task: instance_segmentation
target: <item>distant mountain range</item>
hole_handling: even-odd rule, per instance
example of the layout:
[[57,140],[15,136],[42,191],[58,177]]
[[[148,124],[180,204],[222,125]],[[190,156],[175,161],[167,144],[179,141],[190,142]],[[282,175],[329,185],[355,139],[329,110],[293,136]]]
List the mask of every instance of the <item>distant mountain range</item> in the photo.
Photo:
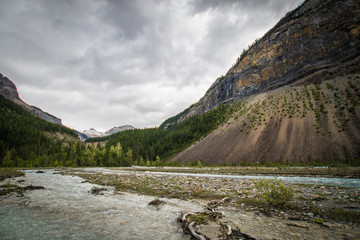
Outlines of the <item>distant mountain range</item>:
[[89,130],[83,130],[85,131],[81,132],[83,135],[88,136],[84,139],[88,138],[101,137],[103,137],[108,136],[116,133],[128,130],[131,130],[136,129],[133,126],[129,125],[126,125],[122,126],[114,127],[108,130],[104,133],[104,132],[97,131],[97,130],[93,128],[87,129]]
[[[0,95],[1,95],[19,105],[29,112],[38,117],[49,122],[58,124],[62,125],[61,119],[54,116],[48,113],[43,111],[39,107],[29,105],[22,100],[19,96],[16,85],[8,78],[4,76],[4,75],[0,73]],[[82,132],[76,131],[80,139],[84,141],[88,138],[108,136],[122,131],[135,129],[132,125],[125,125],[124,126],[114,127],[108,130],[104,133],[98,131],[93,128],[91,128]]]

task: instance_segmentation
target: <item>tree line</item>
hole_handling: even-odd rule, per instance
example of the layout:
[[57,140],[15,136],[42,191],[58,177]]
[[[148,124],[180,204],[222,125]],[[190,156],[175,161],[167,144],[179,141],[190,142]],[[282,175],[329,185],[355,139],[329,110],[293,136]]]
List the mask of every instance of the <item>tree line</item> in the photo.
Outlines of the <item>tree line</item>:
[[[73,130],[35,117],[20,106],[5,98],[0,95],[0,166],[7,167],[54,167],[61,166],[72,167],[95,166],[119,166],[144,165],[151,166],[177,163],[165,163],[168,159],[208,134],[226,121],[239,104],[224,104],[204,114],[191,117],[181,122],[177,122],[179,115],[164,122],[169,124],[165,130],[165,123],[158,128],[138,129],[125,131],[103,138],[97,138],[96,141],[107,141],[105,145],[96,143],[90,144],[91,139],[84,143],[77,139],[77,133]],[[57,133],[68,137],[58,138],[54,137]]]

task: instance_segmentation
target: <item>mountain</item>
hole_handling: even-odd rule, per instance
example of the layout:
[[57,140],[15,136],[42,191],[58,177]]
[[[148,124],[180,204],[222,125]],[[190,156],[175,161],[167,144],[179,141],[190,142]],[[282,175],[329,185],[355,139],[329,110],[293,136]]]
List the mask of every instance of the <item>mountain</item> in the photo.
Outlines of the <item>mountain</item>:
[[60,119],[50,114],[43,111],[39,108],[34,106],[31,106],[26,103],[20,99],[16,86],[12,81],[0,73],[0,95],[1,95],[19,105],[29,112],[35,116],[47,121],[50,122],[58,124],[62,124]]
[[75,132],[61,125],[46,121],[35,116],[21,106],[6,98],[0,95],[0,166],[5,167],[27,167],[50,166],[54,166],[56,162],[60,161],[69,162],[68,166],[72,165],[73,161],[68,153],[71,145],[75,145],[79,141]]
[[[133,126],[129,125],[123,125],[125,126],[114,127],[106,131],[105,133],[101,132],[98,131],[93,128],[91,128],[82,132],[81,133],[86,136],[84,139],[85,140],[88,138],[99,138],[107,136],[120,132],[128,130],[131,130],[136,129]],[[79,136],[80,138],[80,135]]]
[[236,62],[225,75],[217,79],[202,99],[189,109],[182,119],[205,112],[221,104],[243,98],[293,83],[304,84],[319,82],[339,76],[358,72],[360,68],[360,26],[359,1],[313,0],[307,0],[302,5],[290,12],[260,39],[255,41],[249,48],[243,52]]
[[98,137],[102,137],[106,136],[105,133],[101,132],[98,131],[93,128],[91,128],[87,130],[84,130],[82,133],[91,138]]
[[105,132],[105,135],[109,135],[124,131],[129,130],[134,130],[135,128],[133,126],[129,125],[122,125],[124,126],[114,127],[110,129]]
[[184,162],[193,162],[198,161],[216,164],[283,162],[306,164],[312,163],[337,162],[352,164],[359,164],[360,154],[360,36],[360,1],[307,0],[302,5],[290,12],[260,39],[255,41],[248,49],[243,52],[236,62],[225,75],[217,79],[202,99],[181,113],[165,121],[161,126],[163,130],[194,116],[201,115],[220,106],[229,104],[238,107],[226,123],[220,126],[214,131],[174,157],[173,161]]

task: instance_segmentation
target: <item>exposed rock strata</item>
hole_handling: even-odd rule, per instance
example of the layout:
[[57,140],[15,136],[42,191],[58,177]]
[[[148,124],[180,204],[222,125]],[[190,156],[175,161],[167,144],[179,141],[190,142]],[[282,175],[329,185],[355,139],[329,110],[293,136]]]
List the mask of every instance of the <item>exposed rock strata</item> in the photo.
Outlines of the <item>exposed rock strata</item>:
[[200,101],[193,106],[183,118],[203,113],[214,108],[220,104],[238,99],[296,82],[302,83],[322,81],[336,76],[358,72],[360,68],[360,2],[352,0],[341,1],[331,0],[308,0],[300,7],[290,12],[272,29],[261,39],[248,50],[247,54],[230,69],[225,76],[218,78]]

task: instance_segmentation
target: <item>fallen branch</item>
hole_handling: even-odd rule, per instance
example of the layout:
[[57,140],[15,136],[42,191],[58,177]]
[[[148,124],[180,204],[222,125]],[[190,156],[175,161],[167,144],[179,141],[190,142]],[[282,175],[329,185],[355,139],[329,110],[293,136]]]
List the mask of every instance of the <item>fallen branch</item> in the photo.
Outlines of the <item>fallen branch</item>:
[[193,227],[195,223],[196,222],[191,222],[188,226],[188,228],[191,233],[193,237],[199,240],[206,240],[206,238],[199,234],[195,232],[195,229],[194,231]]
[[228,197],[223,198],[220,202],[222,204],[225,202],[230,200],[230,198]]
[[293,226],[303,228],[310,228],[307,226],[294,223],[285,223],[289,226]]

